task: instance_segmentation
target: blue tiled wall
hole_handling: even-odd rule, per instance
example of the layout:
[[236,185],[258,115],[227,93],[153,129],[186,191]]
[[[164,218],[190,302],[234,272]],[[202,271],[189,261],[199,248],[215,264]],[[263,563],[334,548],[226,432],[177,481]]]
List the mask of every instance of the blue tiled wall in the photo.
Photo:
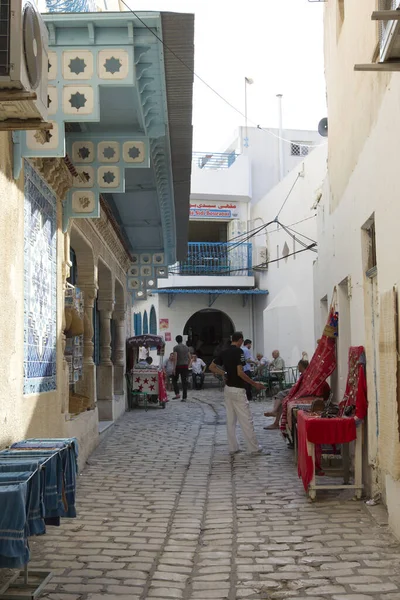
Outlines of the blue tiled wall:
[[57,248],[56,234],[57,230],[56,209],[56,198],[33,168],[25,160],[24,201],[24,394],[46,392],[56,389],[56,384],[57,288],[56,276],[57,262],[56,252]]

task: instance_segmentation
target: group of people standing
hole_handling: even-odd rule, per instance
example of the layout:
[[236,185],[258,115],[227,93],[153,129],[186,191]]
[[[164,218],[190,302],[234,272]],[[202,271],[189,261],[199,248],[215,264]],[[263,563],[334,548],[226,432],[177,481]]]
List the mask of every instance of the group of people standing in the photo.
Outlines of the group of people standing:
[[[252,388],[263,389],[265,384],[258,382],[251,377],[252,370],[250,365],[255,364],[257,369],[266,368],[271,377],[276,376],[285,369],[285,364],[277,349],[272,354],[273,360],[269,363],[259,354],[255,362],[251,355],[251,340],[247,339],[243,340],[243,335],[240,331],[233,334],[231,346],[222,352],[210,365],[210,369],[213,373],[223,375],[225,379],[225,402],[227,418],[227,434],[229,451],[232,455],[240,451],[236,434],[236,426],[239,421],[248,450],[252,454],[259,454],[263,452],[263,448],[258,443],[254,428],[249,402],[251,396]],[[275,397],[274,410],[264,416],[275,416],[275,422],[270,426],[264,429],[279,429],[279,421],[282,411],[282,405],[290,390],[280,392]],[[299,362],[298,367],[301,378],[308,366],[308,362],[304,356]]]
[[[254,428],[253,420],[249,404],[252,397],[252,389],[261,390],[265,389],[265,384],[255,380],[253,376],[261,369],[267,369],[271,375],[278,372],[283,372],[285,364],[278,350],[274,350],[270,362],[260,354],[254,359],[251,352],[252,341],[244,338],[242,332],[235,332],[232,336],[230,345],[225,345],[211,363],[209,368],[212,373],[223,378],[225,382],[224,395],[227,418],[227,431],[228,445],[230,453],[235,454],[240,451],[236,433],[237,421],[240,425],[246,442],[248,451],[252,454],[259,454],[263,452],[263,448],[259,445]],[[187,399],[189,369],[191,369],[194,387],[201,387],[204,381],[204,374],[207,366],[202,359],[197,356],[193,349],[184,344],[182,335],[177,335],[176,344],[164,366],[167,377],[171,378],[175,394],[174,399],[181,399],[184,403]],[[179,378],[182,386],[182,399],[179,390]],[[275,404],[274,411],[280,408]],[[279,397],[280,405],[283,400]]]

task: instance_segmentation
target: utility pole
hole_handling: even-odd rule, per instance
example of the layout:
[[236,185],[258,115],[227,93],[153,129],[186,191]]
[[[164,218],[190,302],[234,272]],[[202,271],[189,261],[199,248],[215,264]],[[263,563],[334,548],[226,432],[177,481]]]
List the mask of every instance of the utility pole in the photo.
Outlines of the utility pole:
[[279,111],[279,141],[278,139],[279,145],[279,180],[281,181],[284,176],[284,164],[283,141],[283,123],[282,106],[282,102],[283,94],[277,94]]
[[252,78],[245,77],[245,126],[245,130],[244,147],[247,148],[249,147],[248,132],[247,108],[247,85],[252,85],[254,82]]

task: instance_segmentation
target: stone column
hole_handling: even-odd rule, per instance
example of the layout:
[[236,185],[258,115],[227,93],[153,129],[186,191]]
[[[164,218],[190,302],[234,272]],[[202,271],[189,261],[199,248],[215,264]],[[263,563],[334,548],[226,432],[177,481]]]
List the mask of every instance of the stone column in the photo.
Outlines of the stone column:
[[98,309],[100,313],[100,364],[97,370],[97,400],[99,412],[99,419],[109,421],[113,420],[114,373],[114,367],[111,358],[111,321],[114,302],[111,300],[100,300],[98,303]]
[[125,331],[125,310],[114,310],[113,315],[113,319],[115,323],[115,337],[114,360],[114,390],[115,394],[122,395],[124,394],[125,357],[126,332]]
[[83,351],[83,378],[78,383],[76,387],[78,392],[90,398],[91,405],[95,406],[97,400],[96,395],[96,367],[93,359],[94,353],[94,343],[93,338],[94,334],[93,323],[93,316],[94,304],[97,293],[97,287],[95,284],[87,285],[84,284],[79,286],[83,293],[84,318]]

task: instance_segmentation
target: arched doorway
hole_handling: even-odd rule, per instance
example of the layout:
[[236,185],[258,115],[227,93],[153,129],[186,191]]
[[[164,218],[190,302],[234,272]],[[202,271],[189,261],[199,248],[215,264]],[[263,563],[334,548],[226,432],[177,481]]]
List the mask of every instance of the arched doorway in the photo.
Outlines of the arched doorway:
[[228,342],[235,329],[232,320],[222,311],[215,309],[203,309],[193,314],[186,323],[183,334],[188,336],[189,345],[192,345],[200,357],[209,365],[216,353],[217,348]]

